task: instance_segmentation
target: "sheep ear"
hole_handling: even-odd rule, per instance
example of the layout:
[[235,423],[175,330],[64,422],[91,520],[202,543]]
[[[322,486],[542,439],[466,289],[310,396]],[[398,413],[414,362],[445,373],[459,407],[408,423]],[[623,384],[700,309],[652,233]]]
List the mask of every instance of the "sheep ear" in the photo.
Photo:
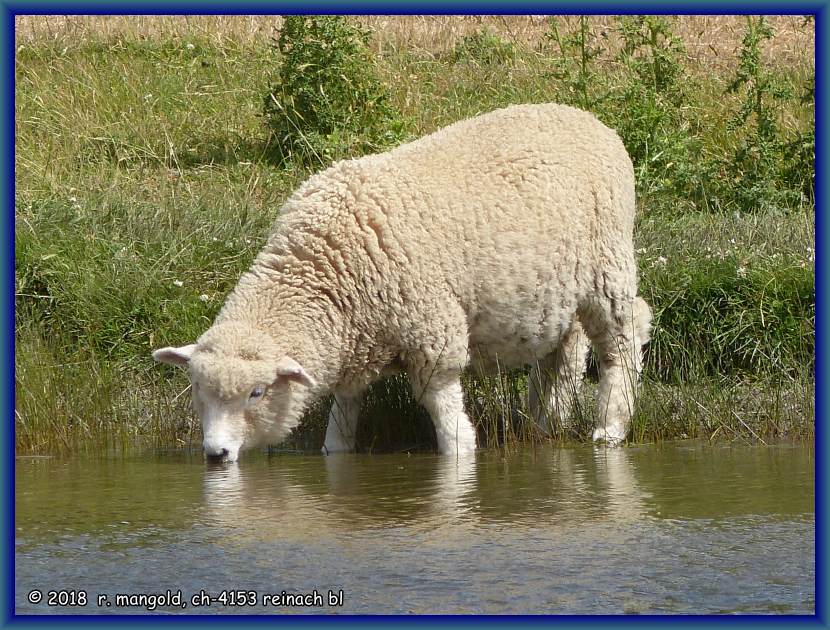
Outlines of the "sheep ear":
[[153,358],[157,361],[173,365],[187,365],[196,347],[195,343],[180,347],[167,347],[157,350],[152,353]]
[[311,388],[317,385],[315,381],[298,362],[291,358],[286,356],[281,359],[277,362],[277,374],[278,378],[284,378],[304,385]]

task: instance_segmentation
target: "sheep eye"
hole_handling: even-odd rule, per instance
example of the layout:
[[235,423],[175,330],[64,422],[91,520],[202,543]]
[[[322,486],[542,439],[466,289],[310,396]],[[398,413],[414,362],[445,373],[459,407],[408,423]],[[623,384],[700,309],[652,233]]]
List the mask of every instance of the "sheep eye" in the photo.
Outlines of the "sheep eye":
[[256,386],[251,392],[248,399],[255,400],[261,398],[264,394],[264,387],[260,386]]

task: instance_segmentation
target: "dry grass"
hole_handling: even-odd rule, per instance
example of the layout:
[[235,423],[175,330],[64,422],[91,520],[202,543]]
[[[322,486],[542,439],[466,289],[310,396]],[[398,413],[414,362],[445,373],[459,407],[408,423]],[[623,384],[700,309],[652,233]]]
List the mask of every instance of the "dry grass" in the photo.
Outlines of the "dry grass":
[[[126,39],[182,38],[201,37],[218,44],[256,44],[270,42],[278,33],[283,18],[276,16],[20,16],[16,17],[17,45],[52,42],[68,45],[93,39],[108,41]],[[357,18],[375,33],[374,47],[378,50],[406,48],[436,53],[452,48],[459,39],[487,27],[504,38],[534,48],[542,42],[548,29],[547,16],[393,16],[376,15]],[[680,15],[674,31],[682,40],[693,63],[708,67],[721,67],[733,64],[744,33],[745,17],[733,15]],[[814,58],[815,31],[813,22],[806,24],[803,16],[769,16],[768,20],[776,35],[767,45],[765,51],[771,61],[782,65],[803,63],[804,58]],[[616,49],[613,16],[590,16],[593,34],[608,39],[608,51]],[[571,17],[568,21],[575,25],[576,18]]]

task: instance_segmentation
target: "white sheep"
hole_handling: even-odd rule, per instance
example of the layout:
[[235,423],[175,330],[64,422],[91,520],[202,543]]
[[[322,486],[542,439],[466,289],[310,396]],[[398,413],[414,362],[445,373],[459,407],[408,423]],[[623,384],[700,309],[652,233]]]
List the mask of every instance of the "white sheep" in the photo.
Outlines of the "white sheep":
[[618,135],[588,113],[566,106],[548,104],[512,106],[451,125],[386,153],[342,161],[311,177],[285,202],[267,244],[229,296],[214,323],[193,345],[154,351],[156,360],[188,366],[195,410],[202,422],[205,454],[235,460],[241,448],[281,442],[316,398],[334,393],[323,451],[353,451],[362,394],[373,381],[405,369],[415,396],[430,412],[441,453],[466,453],[476,448],[476,432],[465,411],[460,376],[467,365],[532,366],[530,403],[539,422],[548,425],[556,412],[566,416],[569,398],[560,384],[582,379],[588,340],[596,347],[601,374],[595,439],[616,445],[626,437],[641,360],[641,347],[648,339],[652,313],[637,293],[637,275],[632,236],[635,206],[633,166]]

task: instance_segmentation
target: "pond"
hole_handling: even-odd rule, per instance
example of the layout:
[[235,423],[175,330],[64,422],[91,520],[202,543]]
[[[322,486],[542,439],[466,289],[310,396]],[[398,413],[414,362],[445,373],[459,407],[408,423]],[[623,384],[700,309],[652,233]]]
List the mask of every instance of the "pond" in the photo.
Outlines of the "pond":
[[332,614],[478,613],[559,614],[760,613],[815,614],[814,448],[799,444],[764,446],[678,442],[609,449],[587,445],[479,453],[463,460],[431,455],[352,455],[246,454],[238,464],[210,466],[195,452],[150,452],[110,458],[18,458],[16,462],[15,610],[17,614]]

